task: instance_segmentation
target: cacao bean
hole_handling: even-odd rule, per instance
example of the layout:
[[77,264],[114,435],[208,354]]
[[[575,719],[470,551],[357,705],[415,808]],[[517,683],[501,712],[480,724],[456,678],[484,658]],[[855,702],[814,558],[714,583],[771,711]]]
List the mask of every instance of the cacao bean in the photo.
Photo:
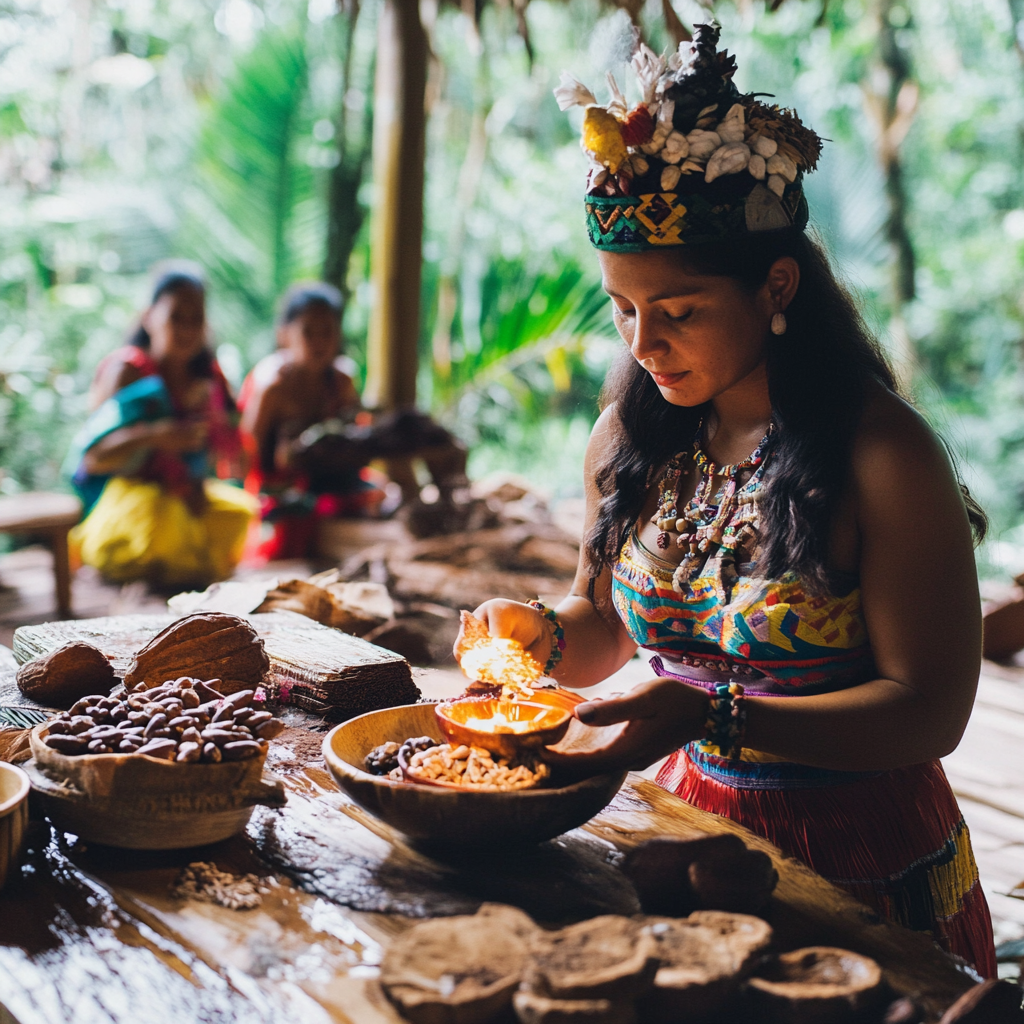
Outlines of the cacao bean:
[[202,750],[199,743],[192,742],[182,742],[178,748],[177,755],[175,759],[178,762],[188,763],[200,761]]
[[144,735],[148,737],[152,736],[157,730],[165,728],[168,722],[167,716],[162,713],[158,713],[150,719],[144,730]]
[[200,731],[193,726],[183,730],[181,737],[181,743],[193,742],[199,744],[203,743]]
[[177,744],[172,740],[164,738],[158,738],[151,740],[139,748],[135,753],[147,755],[168,760],[173,759],[175,752],[177,748]]
[[222,753],[224,760],[228,761],[243,760],[258,756],[262,753],[262,749],[257,741],[251,740],[241,740],[227,743],[222,747]]
[[235,708],[225,702],[212,716],[211,722],[216,723],[232,719]]
[[284,731],[286,727],[284,722],[280,720],[272,718],[259,725],[253,730],[256,736],[263,740],[269,740],[279,735]]
[[89,741],[87,748],[90,754],[99,754],[110,753],[112,748],[106,744],[103,740],[97,739]]
[[182,701],[184,709],[196,708],[200,705],[201,699],[194,689],[185,689],[182,694]]
[[221,745],[237,740],[237,736],[234,732],[222,729],[209,728],[202,731],[201,736],[204,741],[211,742]]
[[264,711],[254,711],[250,717],[244,723],[251,729],[265,722],[269,721],[273,717],[270,712]]
[[170,720],[168,726],[173,729],[185,729],[194,726],[194,722],[190,717],[180,716]]
[[142,744],[141,741],[135,738],[125,738],[118,745],[118,751],[122,753],[133,753],[137,751]]
[[49,727],[49,733],[52,735],[66,735],[69,731],[68,723],[60,720],[54,720]]
[[86,742],[73,735],[55,735],[51,733],[44,741],[46,745],[61,753],[68,754],[79,754],[85,752],[87,748]]
[[202,757],[204,761],[212,763],[219,763],[222,759],[221,749],[214,742],[208,742],[203,746]]
[[243,690],[232,694],[225,698],[226,702],[236,708],[246,707],[252,704],[255,694],[255,690]]
[[94,724],[92,719],[86,716],[74,716],[69,723],[69,732],[76,735],[93,727]]
[[220,680],[210,680],[209,682],[197,681],[194,686],[196,692],[204,702],[210,702],[214,701],[218,702],[222,700],[224,696],[219,690],[215,688],[215,684],[220,682]]
[[91,705],[87,704],[84,700],[80,700],[71,707],[69,713],[73,716],[84,715]]

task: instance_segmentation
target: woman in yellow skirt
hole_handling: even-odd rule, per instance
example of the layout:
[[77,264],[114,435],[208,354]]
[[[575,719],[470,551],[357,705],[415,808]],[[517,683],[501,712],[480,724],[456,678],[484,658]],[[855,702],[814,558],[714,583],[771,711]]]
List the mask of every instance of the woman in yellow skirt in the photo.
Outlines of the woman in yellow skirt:
[[206,344],[205,287],[197,269],[176,263],[157,276],[150,304],[129,344],[107,356],[97,369],[91,392],[93,412],[76,439],[69,459],[74,467],[73,481],[86,507],[86,518],[72,531],[71,541],[81,560],[116,582],[143,579],[170,585],[203,584],[228,577],[241,557],[249,522],[258,510],[255,499],[243,490],[214,478],[215,469],[235,469],[241,453],[235,404],[226,381]]

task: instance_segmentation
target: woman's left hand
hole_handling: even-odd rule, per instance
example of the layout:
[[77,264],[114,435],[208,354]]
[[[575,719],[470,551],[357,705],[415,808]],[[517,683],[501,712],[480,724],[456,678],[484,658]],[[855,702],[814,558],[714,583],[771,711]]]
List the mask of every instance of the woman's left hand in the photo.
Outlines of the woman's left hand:
[[[550,763],[571,768],[584,768],[604,771],[616,769],[642,770],[691,741],[703,736],[709,708],[709,696],[705,691],[673,679],[660,678],[639,685],[624,696],[585,702],[575,708],[574,715],[586,727],[603,727],[627,723],[615,737],[601,746],[582,748],[570,743],[558,744],[563,749],[547,748],[543,758]],[[577,732],[577,740],[586,739]]]

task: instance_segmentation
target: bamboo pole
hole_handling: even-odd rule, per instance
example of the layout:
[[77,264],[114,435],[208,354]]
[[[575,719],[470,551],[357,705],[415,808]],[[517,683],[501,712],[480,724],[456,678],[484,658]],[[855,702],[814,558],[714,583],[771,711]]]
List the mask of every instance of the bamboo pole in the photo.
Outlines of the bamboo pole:
[[373,159],[374,198],[371,225],[371,279],[373,303],[369,328],[365,401],[371,407],[391,410],[415,405],[420,311],[425,143],[425,101],[428,43],[420,18],[418,0],[385,0],[379,24],[374,102]]

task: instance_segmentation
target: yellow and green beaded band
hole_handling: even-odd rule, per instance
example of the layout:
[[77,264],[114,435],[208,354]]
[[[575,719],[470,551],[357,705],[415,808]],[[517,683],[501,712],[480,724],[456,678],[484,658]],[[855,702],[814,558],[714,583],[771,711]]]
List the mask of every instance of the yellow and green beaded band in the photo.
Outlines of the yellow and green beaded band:
[[742,699],[745,692],[744,687],[738,683],[729,683],[716,686],[715,695],[711,697],[708,715],[705,724],[705,736],[699,743],[700,749],[705,753],[734,760],[739,759],[743,745],[746,722],[746,712],[745,703]]

